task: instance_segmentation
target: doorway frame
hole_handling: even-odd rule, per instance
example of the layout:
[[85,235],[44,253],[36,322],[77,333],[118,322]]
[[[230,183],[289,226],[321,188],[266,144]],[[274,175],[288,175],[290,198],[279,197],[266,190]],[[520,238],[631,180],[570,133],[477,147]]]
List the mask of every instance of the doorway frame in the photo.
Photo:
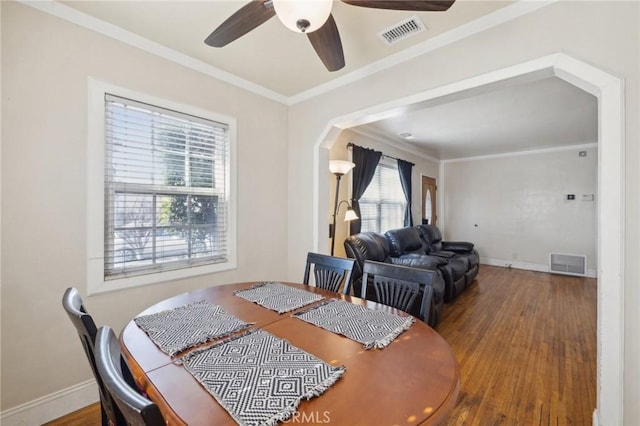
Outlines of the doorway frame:
[[[420,176],[421,204],[421,208],[422,216],[424,216],[425,204],[424,179],[426,178],[434,180],[435,194],[435,208],[434,210],[432,206],[432,216],[435,210],[435,217],[436,217],[435,224],[437,225],[440,217],[440,213],[438,209],[440,204],[440,200],[438,200],[439,195],[439,191],[437,190],[439,183],[440,178],[433,177],[421,173]],[[421,217],[421,223],[423,218],[425,217]]]
[[624,378],[623,374],[624,360],[624,248],[625,244],[624,223],[624,163],[625,129],[624,79],[563,53],[549,55],[425,91],[409,96],[336,117],[329,121],[323,133],[315,144],[313,154],[314,180],[313,241],[315,249],[321,251],[327,250],[320,243],[321,229],[326,230],[327,220],[321,207],[327,205],[319,199],[320,189],[326,187],[326,171],[328,167],[328,150],[342,130],[376,120],[399,109],[418,103],[517,78],[543,74],[557,77],[595,96],[598,101],[598,145],[597,304],[596,406],[593,413],[593,424],[623,424]]

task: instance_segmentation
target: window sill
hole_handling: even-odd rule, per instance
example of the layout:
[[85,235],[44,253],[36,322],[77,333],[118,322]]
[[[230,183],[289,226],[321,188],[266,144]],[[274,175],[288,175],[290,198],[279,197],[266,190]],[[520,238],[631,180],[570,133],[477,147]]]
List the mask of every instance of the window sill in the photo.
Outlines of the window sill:
[[104,261],[101,257],[97,259],[90,259],[88,263],[88,295],[94,295],[109,292],[123,290],[148,285],[157,284],[165,282],[172,281],[234,269],[237,267],[235,259],[230,259],[228,262],[197,266],[135,276],[106,280],[104,278]]

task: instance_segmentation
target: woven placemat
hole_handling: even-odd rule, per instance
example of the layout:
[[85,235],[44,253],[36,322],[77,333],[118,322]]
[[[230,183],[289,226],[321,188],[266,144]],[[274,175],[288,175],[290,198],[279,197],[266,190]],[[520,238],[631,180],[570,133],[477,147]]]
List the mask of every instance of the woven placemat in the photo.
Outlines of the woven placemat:
[[173,356],[189,348],[213,339],[224,337],[253,325],[243,321],[228,313],[220,306],[212,304],[206,301],[200,301],[191,304],[152,314],[133,318],[136,323],[164,353]]
[[242,290],[235,292],[236,295],[244,299],[258,304],[264,307],[279,313],[284,313],[323,299],[320,295],[296,288],[277,282],[262,282],[248,289]]
[[345,372],[345,366],[332,366],[318,358],[292,345],[287,341],[262,330],[254,330],[215,344],[211,348],[197,350],[183,357],[181,361],[185,367],[240,425],[246,426],[261,425],[274,425],[289,418],[295,413],[300,402],[320,395],[329,389]]
[[390,344],[398,335],[411,327],[415,320],[412,316],[404,317],[377,310],[370,309],[363,306],[357,305],[338,299],[332,299],[302,312],[295,313],[294,316],[324,329],[347,337],[364,345],[365,349],[378,348],[383,348]]

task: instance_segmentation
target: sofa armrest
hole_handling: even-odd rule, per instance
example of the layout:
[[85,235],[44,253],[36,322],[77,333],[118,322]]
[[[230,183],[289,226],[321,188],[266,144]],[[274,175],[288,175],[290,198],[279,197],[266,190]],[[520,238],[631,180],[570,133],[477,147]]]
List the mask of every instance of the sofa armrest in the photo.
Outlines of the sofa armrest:
[[435,256],[428,255],[414,254],[406,254],[399,257],[391,257],[391,263],[398,265],[413,267],[418,268],[436,270],[439,266],[448,264],[448,260],[444,258]]
[[453,257],[457,254],[453,251],[447,251],[441,250],[439,251],[433,251],[429,252],[429,255],[448,259]]
[[469,242],[444,241],[443,240],[442,245],[443,250],[450,251],[458,253],[464,253],[472,251],[474,248],[474,244]]

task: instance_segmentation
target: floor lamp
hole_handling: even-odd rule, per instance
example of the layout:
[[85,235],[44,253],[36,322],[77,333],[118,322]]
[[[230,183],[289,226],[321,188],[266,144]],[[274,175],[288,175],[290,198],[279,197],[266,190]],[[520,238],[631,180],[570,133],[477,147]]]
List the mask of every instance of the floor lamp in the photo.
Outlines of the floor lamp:
[[331,256],[335,255],[334,254],[336,227],[336,219],[339,207],[342,203],[347,203],[347,212],[345,215],[345,221],[348,221],[358,219],[358,217],[347,201],[343,201],[339,202],[339,190],[341,177],[349,172],[356,165],[353,163],[348,161],[338,160],[331,160],[329,166],[330,170],[336,177],[336,185],[334,206],[334,210],[332,218],[332,223],[330,227],[331,247]]

